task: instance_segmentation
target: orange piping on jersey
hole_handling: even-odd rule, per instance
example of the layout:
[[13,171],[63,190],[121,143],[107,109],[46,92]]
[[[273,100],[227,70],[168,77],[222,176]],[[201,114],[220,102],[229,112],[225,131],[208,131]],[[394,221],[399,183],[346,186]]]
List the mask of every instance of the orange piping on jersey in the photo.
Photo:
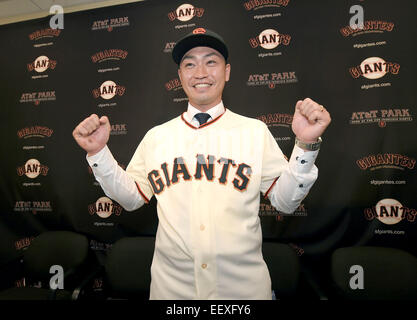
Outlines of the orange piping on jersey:
[[267,198],[269,193],[275,184],[279,177],[276,177],[274,181],[270,187],[267,191],[264,197],[266,200]]
[[227,109],[225,107],[225,112],[220,115],[214,119],[204,124],[199,127],[196,127],[192,125],[186,121],[183,114],[182,113],[181,118],[187,125],[193,129],[200,129],[207,126],[212,124],[222,117],[225,113]]
[[150,203],[149,202],[149,200],[144,194],[141,190],[137,182],[135,182],[135,183],[140,194],[143,198],[146,204]]

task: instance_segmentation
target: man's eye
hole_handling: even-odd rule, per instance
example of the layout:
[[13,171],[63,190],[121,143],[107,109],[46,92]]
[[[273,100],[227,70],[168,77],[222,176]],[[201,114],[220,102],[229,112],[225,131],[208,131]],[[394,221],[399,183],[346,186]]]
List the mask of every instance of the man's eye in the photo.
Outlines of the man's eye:
[[210,60],[209,59],[208,64],[212,65],[216,63],[216,61],[214,60]]

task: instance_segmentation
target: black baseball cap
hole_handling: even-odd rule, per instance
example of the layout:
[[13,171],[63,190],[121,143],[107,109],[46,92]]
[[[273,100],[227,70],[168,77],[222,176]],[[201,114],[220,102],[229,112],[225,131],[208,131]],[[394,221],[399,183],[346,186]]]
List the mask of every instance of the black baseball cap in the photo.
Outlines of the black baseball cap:
[[226,61],[228,57],[228,50],[223,38],[214,32],[210,30],[203,28],[197,28],[182,38],[176,43],[172,52],[172,56],[175,63],[179,65],[184,55],[190,50],[195,47],[204,46],[212,48],[216,50],[222,54]]

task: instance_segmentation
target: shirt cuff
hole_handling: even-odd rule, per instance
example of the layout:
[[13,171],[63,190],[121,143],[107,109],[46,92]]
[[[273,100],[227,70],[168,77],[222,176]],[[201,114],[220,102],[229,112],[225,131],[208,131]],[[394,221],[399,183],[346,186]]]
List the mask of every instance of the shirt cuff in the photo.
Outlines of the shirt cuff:
[[112,169],[115,160],[112,154],[107,145],[105,147],[96,154],[92,156],[90,156],[86,155],[87,162],[88,162],[94,173],[99,173],[103,174],[107,172]]
[[320,150],[312,151],[306,151],[294,144],[294,148],[289,161],[289,165],[291,169],[294,172],[302,173],[306,173],[310,172],[318,155],[319,151]]

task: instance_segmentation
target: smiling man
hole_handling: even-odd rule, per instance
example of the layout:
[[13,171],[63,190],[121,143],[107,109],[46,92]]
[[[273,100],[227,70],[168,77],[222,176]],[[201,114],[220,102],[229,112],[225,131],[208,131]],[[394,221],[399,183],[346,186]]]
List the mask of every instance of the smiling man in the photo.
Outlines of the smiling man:
[[296,103],[292,126],[296,143],[288,162],[264,122],[236,114],[222,104],[222,95],[225,84],[230,78],[231,66],[227,63],[228,49],[222,38],[212,31],[198,28],[177,42],[172,53],[183,88],[189,99],[187,111],[172,120],[149,130],[139,145],[126,170],[119,167],[107,146],[110,132],[109,118],[92,115],[80,123],[73,131],[73,135],[78,144],[87,152],[87,160],[106,195],[115,200],[128,211],[136,210],[155,196],[159,221],[151,273],[152,278],[150,292],[150,299],[271,299],[271,282],[268,270],[262,256],[262,235],[259,216],[260,194],[267,198],[278,211],[292,214],[306,196],[317,177],[318,171],[314,163],[320,146],[322,134],[331,121],[330,116],[325,108],[308,98]]
[[226,64],[223,56],[216,50],[209,47],[195,47],[189,51],[182,59],[178,73],[184,90],[189,99],[190,104],[203,113],[221,102],[223,89],[230,76],[230,64]]

